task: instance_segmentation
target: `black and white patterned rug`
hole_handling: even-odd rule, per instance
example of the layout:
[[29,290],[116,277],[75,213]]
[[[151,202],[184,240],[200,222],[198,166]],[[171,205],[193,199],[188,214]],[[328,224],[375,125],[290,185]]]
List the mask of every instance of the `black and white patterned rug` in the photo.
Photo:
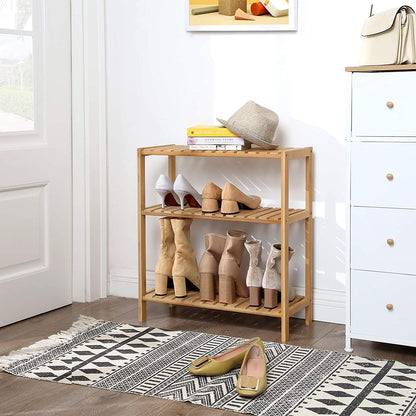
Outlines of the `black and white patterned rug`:
[[33,345],[0,358],[0,370],[19,376],[64,383],[71,383],[129,393],[146,395],[178,401],[187,401],[192,403],[236,412],[270,416],[289,415],[305,416],[310,415],[376,415],[416,416],[416,365],[405,364],[395,361],[370,359],[345,354],[266,342],[267,372],[268,387],[265,393],[253,399],[239,397],[235,388],[239,369],[234,370],[222,376],[210,377],[198,377],[189,373],[187,369],[190,363],[200,356],[215,355],[239,344],[243,340],[236,338],[192,332],[166,330],[120,323],[100,321],[86,317],[81,317],[70,329]]

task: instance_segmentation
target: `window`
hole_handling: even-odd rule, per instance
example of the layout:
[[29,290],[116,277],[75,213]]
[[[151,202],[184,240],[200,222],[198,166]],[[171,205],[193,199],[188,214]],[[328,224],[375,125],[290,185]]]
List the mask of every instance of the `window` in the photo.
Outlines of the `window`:
[[22,132],[33,131],[35,127],[35,122],[33,56],[32,0],[0,0],[0,133]]

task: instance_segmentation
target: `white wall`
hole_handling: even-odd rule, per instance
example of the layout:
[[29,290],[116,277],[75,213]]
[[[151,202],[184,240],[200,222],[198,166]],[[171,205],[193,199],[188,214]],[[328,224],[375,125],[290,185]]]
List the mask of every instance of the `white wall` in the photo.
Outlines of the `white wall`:
[[[344,67],[357,64],[361,27],[369,12],[369,3],[375,3],[375,12],[391,7],[392,1],[299,0],[299,27],[297,32],[245,33],[192,33],[185,30],[185,0],[163,0],[148,2],[134,0],[107,0],[108,149],[109,153],[109,250],[110,294],[137,297],[137,252],[136,147],[171,143],[184,144],[186,139],[186,127],[196,124],[214,124],[217,117],[227,118],[250,98],[275,111],[280,115],[280,142],[282,146],[313,146],[315,158],[314,211],[314,285],[315,319],[337,322],[344,322],[345,280],[345,125],[347,81]],[[200,191],[208,180],[221,186],[228,180],[250,193],[279,201],[279,165],[277,161],[238,161],[227,163],[223,160],[179,159],[177,167]],[[228,227],[244,230],[263,241],[265,260],[270,244],[279,241],[279,226],[200,221],[192,225],[192,240],[198,259],[203,251],[203,234],[210,231],[225,233]],[[291,262],[290,280],[301,294],[303,289],[303,224],[294,224],[290,236],[296,254]],[[167,165],[163,158],[153,158],[147,166],[147,203],[159,203],[153,187],[160,173],[166,173]],[[150,271],[157,261],[160,241],[157,218],[148,218],[147,265]],[[303,199],[303,166],[295,161],[291,169],[292,181],[291,206],[298,207]]]

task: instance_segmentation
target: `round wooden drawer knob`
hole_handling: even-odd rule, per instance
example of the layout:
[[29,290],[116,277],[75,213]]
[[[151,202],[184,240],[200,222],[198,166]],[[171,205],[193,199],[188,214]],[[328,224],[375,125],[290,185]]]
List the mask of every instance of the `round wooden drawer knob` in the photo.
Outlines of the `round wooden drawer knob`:
[[389,180],[393,180],[394,177],[392,173],[388,173],[387,175],[386,173],[386,178]]
[[387,304],[386,307],[387,310],[393,310],[393,304]]
[[390,246],[394,245],[394,240],[392,239],[387,239],[387,244]]
[[389,109],[393,108],[394,107],[394,103],[390,101],[389,100],[386,104]]

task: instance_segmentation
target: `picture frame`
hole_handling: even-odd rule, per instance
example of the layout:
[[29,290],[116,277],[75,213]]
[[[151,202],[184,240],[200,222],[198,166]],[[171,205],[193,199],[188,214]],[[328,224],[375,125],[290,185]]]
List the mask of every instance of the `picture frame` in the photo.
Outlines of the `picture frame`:
[[[186,11],[187,31],[289,31],[297,31],[298,4],[298,0],[262,0],[261,3],[266,4],[267,9],[274,6],[272,2],[280,2],[284,1],[288,3],[288,12],[286,15],[274,17],[269,13],[262,15],[253,15],[251,12],[251,4],[260,2],[260,0],[185,0],[186,6]],[[243,5],[247,2],[247,9],[246,14],[256,20],[236,20],[234,12],[235,8],[239,5]],[[220,9],[217,11],[209,11],[214,9]]]

